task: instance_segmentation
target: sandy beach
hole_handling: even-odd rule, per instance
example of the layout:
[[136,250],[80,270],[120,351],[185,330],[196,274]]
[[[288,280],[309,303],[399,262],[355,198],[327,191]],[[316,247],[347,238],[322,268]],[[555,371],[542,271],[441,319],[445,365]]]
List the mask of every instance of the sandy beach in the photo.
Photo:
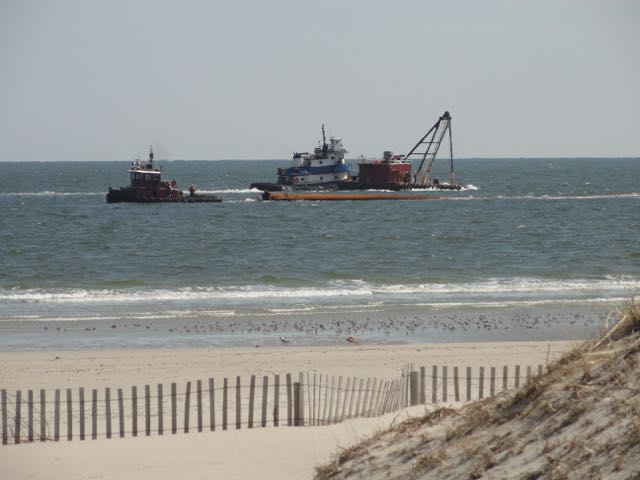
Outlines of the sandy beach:
[[377,431],[412,415],[424,414],[425,407],[413,407],[405,411],[373,419],[357,419],[326,427],[297,427],[257,429],[158,437],[117,439],[66,443],[52,443],[0,447],[0,461],[3,478],[20,479],[47,479],[56,478],[79,479],[175,479],[186,475],[192,479],[224,478],[229,479],[311,479],[316,466],[327,462],[335,452],[354,444]]
[[[533,365],[544,364],[570,348],[575,342],[505,342],[501,343],[466,343],[427,345],[321,347],[237,348],[132,350],[0,353],[0,385],[10,393],[30,389],[127,387],[137,385],[226,377],[311,372],[340,376],[396,378],[403,364],[412,363],[417,366],[444,365],[472,366]],[[248,429],[119,439],[80,440],[52,442],[4,446],[0,448],[0,460],[7,478],[174,478],[188,471],[190,478],[209,478],[213,475],[220,478],[310,478],[316,465],[326,462],[333,453],[408,415],[423,413],[429,407],[421,406],[375,418],[352,419],[334,426]]]
[[78,387],[93,388],[188,381],[213,377],[217,378],[256,375],[256,376],[303,372],[362,377],[376,376],[385,378],[397,376],[403,364],[412,363],[416,366],[445,365],[471,366],[536,365],[551,361],[576,342],[567,341],[549,342],[446,343],[442,344],[311,347],[286,346],[265,348],[224,348],[160,349],[137,350],[133,349],[53,352],[0,352],[0,385],[8,390],[29,389],[74,388]]

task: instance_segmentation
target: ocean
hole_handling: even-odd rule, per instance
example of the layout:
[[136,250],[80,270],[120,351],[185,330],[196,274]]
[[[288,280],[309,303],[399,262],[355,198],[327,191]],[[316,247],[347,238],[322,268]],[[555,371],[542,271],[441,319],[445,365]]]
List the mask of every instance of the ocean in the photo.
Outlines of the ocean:
[[[617,319],[619,307],[640,291],[640,159],[518,159],[457,159],[457,181],[471,186],[461,192],[434,192],[432,201],[310,202],[263,202],[249,183],[275,180],[276,167],[290,164],[288,160],[222,161],[162,161],[165,180],[175,179],[184,191],[194,182],[200,190],[223,196],[223,204],[106,204],[107,188],[127,185],[130,161],[96,162],[0,162],[0,350],[256,345],[278,345],[281,335],[300,345],[340,344],[350,334],[362,343],[580,339],[595,335]],[[446,167],[436,163],[436,176],[447,179]]]

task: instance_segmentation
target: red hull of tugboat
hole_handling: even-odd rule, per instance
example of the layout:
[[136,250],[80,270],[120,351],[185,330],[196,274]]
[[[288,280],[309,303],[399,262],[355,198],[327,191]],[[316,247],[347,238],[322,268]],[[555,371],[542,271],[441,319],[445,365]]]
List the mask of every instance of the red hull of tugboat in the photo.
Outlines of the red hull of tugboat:
[[167,191],[161,190],[159,195],[154,195],[153,192],[149,192],[144,189],[139,189],[127,187],[119,189],[110,189],[106,197],[108,203],[132,202],[143,203],[178,202],[192,203],[213,202],[222,202],[221,198],[217,196],[204,194],[194,194],[184,195],[182,191],[176,190],[169,190]]
[[182,192],[177,190],[173,190],[164,182],[151,183],[116,189],[110,188],[107,194],[107,203],[130,202],[144,202],[181,201],[179,197],[183,196]]

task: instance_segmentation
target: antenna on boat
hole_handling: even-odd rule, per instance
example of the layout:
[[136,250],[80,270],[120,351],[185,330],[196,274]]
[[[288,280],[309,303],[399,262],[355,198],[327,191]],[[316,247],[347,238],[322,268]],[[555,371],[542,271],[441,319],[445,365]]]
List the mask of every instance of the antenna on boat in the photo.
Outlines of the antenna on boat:
[[149,163],[151,164],[153,161],[154,157],[153,148],[152,150],[152,145],[150,145],[149,152]]
[[324,124],[322,124],[322,130],[323,142],[323,146],[326,145],[326,141],[325,128]]

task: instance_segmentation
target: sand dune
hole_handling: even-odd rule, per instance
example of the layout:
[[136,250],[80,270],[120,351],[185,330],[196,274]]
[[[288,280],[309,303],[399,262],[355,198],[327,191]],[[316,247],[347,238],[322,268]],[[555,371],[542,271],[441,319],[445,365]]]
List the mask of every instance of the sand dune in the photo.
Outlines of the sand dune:
[[320,480],[356,478],[379,479],[457,479],[461,478],[528,479],[544,478],[555,479],[583,478],[640,479],[640,378],[638,371],[640,364],[640,309],[636,309],[635,324],[630,335],[617,339],[611,337],[597,343],[583,344],[549,367],[549,372],[534,379],[522,388],[495,398],[472,403],[459,410],[439,409],[420,418],[414,418],[370,437],[356,446],[336,453],[332,461],[319,468],[315,479]]

